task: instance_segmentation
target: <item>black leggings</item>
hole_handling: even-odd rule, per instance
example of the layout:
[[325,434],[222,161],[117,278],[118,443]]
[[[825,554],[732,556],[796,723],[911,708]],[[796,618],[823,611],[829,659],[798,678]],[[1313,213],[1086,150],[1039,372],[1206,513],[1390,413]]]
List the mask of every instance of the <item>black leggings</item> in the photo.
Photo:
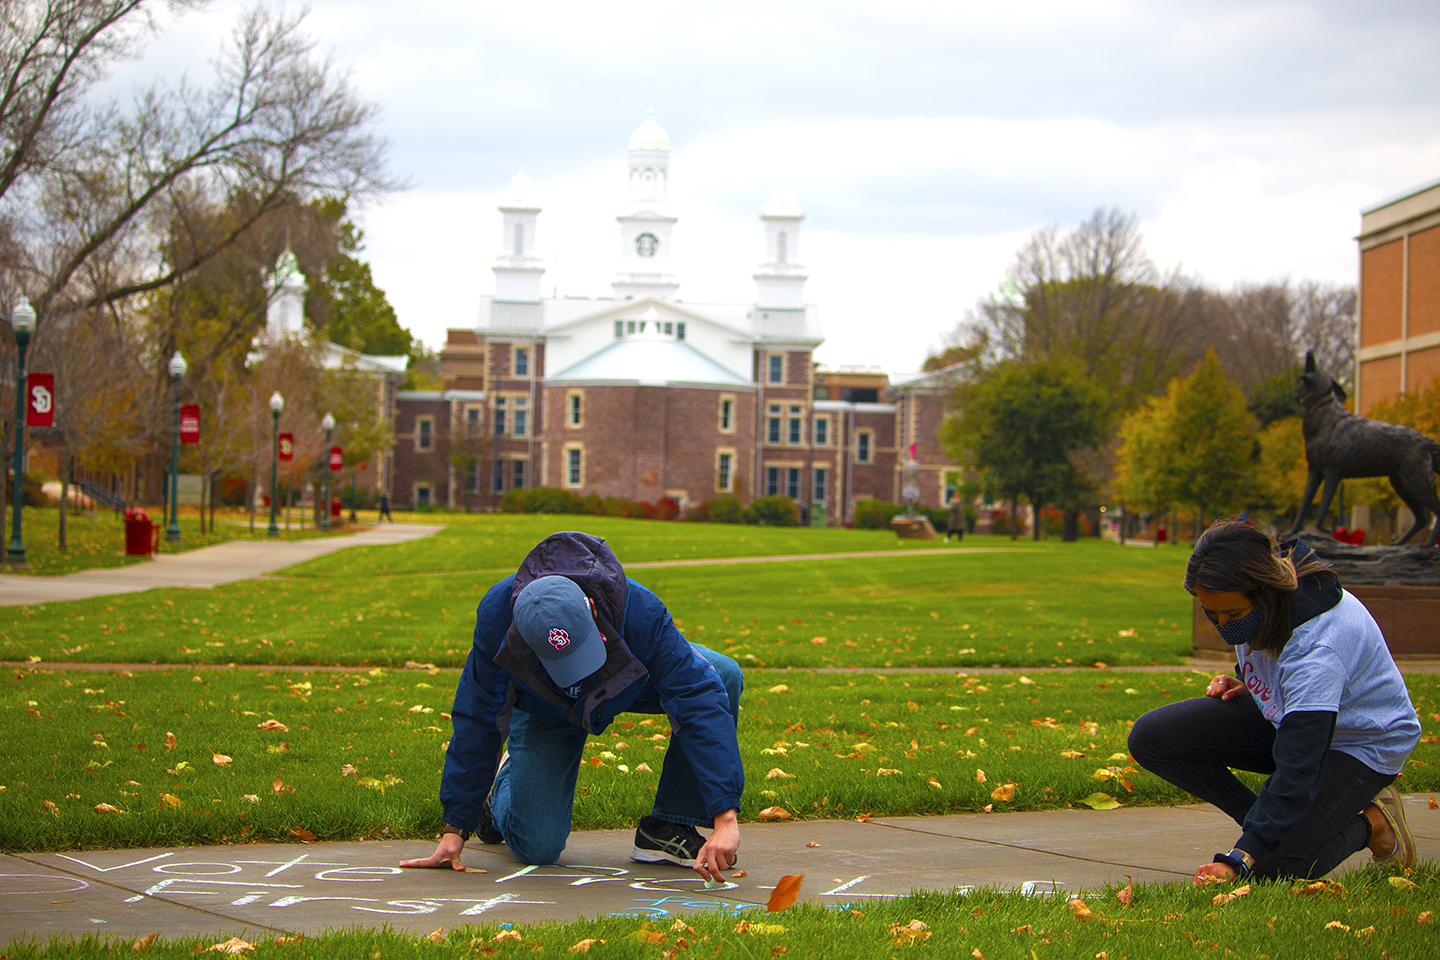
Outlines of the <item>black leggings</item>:
[[[1136,722],[1129,736],[1129,750],[1141,766],[1204,801],[1212,803],[1241,825],[1258,797],[1231,772],[1231,768],[1265,774],[1276,772],[1273,750],[1276,731],[1247,694],[1226,701],[1210,696],[1178,702],[1147,713]],[[1325,875],[1371,841],[1371,828],[1362,811],[1395,776],[1378,773],[1357,759],[1336,749],[1327,754],[1316,799],[1310,811],[1298,822],[1273,851],[1257,860],[1253,874],[1256,879],[1295,877],[1314,879]]]

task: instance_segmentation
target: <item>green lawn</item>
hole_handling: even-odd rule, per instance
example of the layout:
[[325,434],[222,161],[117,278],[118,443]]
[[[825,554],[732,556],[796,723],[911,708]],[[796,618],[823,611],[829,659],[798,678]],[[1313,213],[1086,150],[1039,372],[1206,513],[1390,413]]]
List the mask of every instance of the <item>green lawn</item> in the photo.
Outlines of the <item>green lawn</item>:
[[[75,510],[67,511],[67,550],[62,552],[57,549],[59,517],[58,506],[40,508],[25,507],[22,516],[22,537],[30,570],[20,571],[0,568],[2,574],[60,575],[91,569],[116,567],[146,562],[146,558],[124,556],[124,518],[107,511],[100,511],[91,516]],[[217,513],[216,530],[201,533],[198,511],[182,509],[178,521],[182,538],[178,543],[166,542],[163,531],[164,513],[156,507],[150,515],[162,526],[160,553],[179,553],[236,539],[267,539],[268,516],[259,518],[253,533],[249,530],[246,516],[238,513]],[[310,525],[303,530],[293,521],[291,530],[281,530],[280,539],[292,540],[334,535],[317,531]],[[6,544],[12,535],[10,524],[12,514],[6,510]]]
[[[325,840],[433,836],[441,826],[437,792],[456,674],[412,671],[194,673],[183,670],[117,673],[17,670],[0,699],[0,717],[10,731],[0,761],[0,850],[26,850],[290,840],[295,829]],[[1132,766],[1124,752],[1130,722],[1150,708],[1200,692],[1209,675],[1193,671],[1151,674],[1103,673],[841,675],[749,671],[739,736],[748,780],[740,815],[748,821],[766,806],[781,806],[799,818],[932,814],[967,811],[1056,809],[1104,792],[1125,804],[1170,804],[1186,799],[1176,788]],[[574,820],[576,828],[626,828],[649,810],[670,730],[664,718],[628,715],[587,744]],[[1440,789],[1440,744],[1421,744],[1402,780],[1406,792]],[[1408,678],[1428,736],[1440,731],[1440,676]],[[288,730],[258,729],[273,718]],[[122,813],[95,813],[102,802]]]
[[[1214,902],[1221,892],[1239,891],[1231,886],[1199,888],[1181,883],[1137,885],[1129,908],[1117,901],[1118,885],[1085,892],[1078,899],[1095,919],[1078,920],[1074,901],[987,889],[915,894],[908,897],[826,907],[804,904],[769,915],[761,909],[699,913],[677,922],[608,917],[516,927],[492,923],[439,931],[441,942],[387,930],[348,929],[281,945],[254,934],[255,957],[292,957],[310,954],[343,960],[557,956],[580,955],[621,960],[658,960],[662,957],[831,958],[930,956],[989,960],[1040,960],[1044,958],[1175,958],[1243,956],[1249,958],[1415,958],[1435,956],[1437,903],[1440,893],[1434,864],[1424,863],[1399,887],[1379,867],[1357,871],[1320,893],[1300,896],[1301,884],[1257,884],[1225,903]],[[15,941],[7,949],[12,960],[39,958],[105,958],[132,954],[131,941],[88,936],[79,940]],[[186,958],[208,952],[222,937],[154,940],[143,955],[158,958]]]
[[[1179,586],[1185,552],[1123,548],[1101,541],[1031,543],[996,537],[966,539],[966,546],[996,546],[993,552],[916,547],[892,558],[839,558],[741,564],[631,568],[632,577],[658,592],[687,638],[733,655],[748,667],[1029,666],[1076,664],[1178,663],[1189,651],[1190,599]],[[0,657],[11,660],[134,662],[400,665],[409,660],[459,667],[470,650],[475,606],[491,584],[506,575],[535,541],[546,518],[500,516],[451,527],[435,537],[394,546],[349,549],[284,571],[287,580],[248,581],[201,591],[175,589],[0,611]],[[864,532],[781,530],[591,518],[637,564],[696,547],[694,531],[731,536],[710,546],[759,555],[785,550],[814,555],[827,545],[871,547],[887,543]],[[371,576],[369,565],[389,556],[402,566],[441,566],[453,555],[494,553],[489,570]],[[513,523],[527,522],[522,538],[501,536]],[[859,544],[847,544],[835,536],[859,536]]]

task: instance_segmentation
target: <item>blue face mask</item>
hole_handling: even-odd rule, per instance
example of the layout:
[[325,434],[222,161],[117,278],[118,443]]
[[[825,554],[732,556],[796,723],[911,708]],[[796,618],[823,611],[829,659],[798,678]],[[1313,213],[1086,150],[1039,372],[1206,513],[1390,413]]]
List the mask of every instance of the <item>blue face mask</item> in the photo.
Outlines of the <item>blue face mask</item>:
[[1258,631],[1261,621],[1258,609],[1252,607],[1251,611],[1243,617],[1233,619],[1222,625],[1216,625],[1216,629],[1220,635],[1229,645],[1234,646],[1247,643],[1252,639]]

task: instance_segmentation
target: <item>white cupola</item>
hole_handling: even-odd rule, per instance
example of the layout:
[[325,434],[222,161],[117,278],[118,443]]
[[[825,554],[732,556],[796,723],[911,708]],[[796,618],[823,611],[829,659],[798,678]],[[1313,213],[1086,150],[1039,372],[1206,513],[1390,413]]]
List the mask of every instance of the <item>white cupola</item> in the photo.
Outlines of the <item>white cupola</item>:
[[502,223],[501,252],[492,268],[495,275],[495,300],[509,302],[539,302],[541,298],[541,282],[544,271],[540,258],[535,255],[536,225],[541,208],[533,198],[530,179],[521,168],[512,180],[506,194],[499,205]]
[[676,218],[668,214],[668,199],[670,142],[667,134],[656,122],[650,109],[646,119],[629,138],[627,164],[628,190],[626,212],[618,217],[622,247],[620,271],[612,284],[617,299],[633,299],[649,296],[672,300],[679,284],[669,269],[672,231]]
[[301,336],[304,332],[304,300],[309,287],[292,250],[287,246],[278,259],[273,271],[264,276],[264,281],[268,292],[266,333],[269,339],[278,340],[288,336]]
[[788,182],[780,181],[775,187],[769,202],[763,207],[761,216],[764,232],[766,262],[760,264],[754,277],[757,285],[756,305],[761,308],[778,309],[800,309],[804,307],[804,286],[807,276],[799,260],[800,227],[803,213]]

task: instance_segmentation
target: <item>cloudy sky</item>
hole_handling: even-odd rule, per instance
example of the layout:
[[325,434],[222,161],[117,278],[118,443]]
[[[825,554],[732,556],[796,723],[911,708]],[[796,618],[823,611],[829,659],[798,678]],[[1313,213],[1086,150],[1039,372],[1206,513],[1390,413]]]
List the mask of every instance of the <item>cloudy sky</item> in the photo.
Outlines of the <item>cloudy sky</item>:
[[[816,356],[826,364],[879,364],[892,371],[913,370],[978,299],[997,286],[1018,245],[1038,227],[1073,225],[1102,205],[1138,214],[1153,260],[1220,286],[1290,277],[1354,283],[1359,208],[1440,177],[1440,22],[1432,0],[1104,2],[935,2],[649,3],[314,0],[307,27],[335,62],[350,65],[358,91],[379,105],[396,172],[413,186],[363,212],[368,259],[405,325],[432,346],[443,342],[445,328],[475,325],[478,297],[494,289],[489,267],[501,247],[496,203],[518,167],[527,170],[543,208],[539,239],[547,293],[604,296],[618,257],[626,140],[650,106],[672,140],[671,192],[681,299],[748,301],[762,250],[758,213],[777,179],[789,179],[806,213],[801,254],[828,339]],[[184,70],[199,74],[241,5],[226,2],[170,24],[143,61],[126,67],[114,82]]]

